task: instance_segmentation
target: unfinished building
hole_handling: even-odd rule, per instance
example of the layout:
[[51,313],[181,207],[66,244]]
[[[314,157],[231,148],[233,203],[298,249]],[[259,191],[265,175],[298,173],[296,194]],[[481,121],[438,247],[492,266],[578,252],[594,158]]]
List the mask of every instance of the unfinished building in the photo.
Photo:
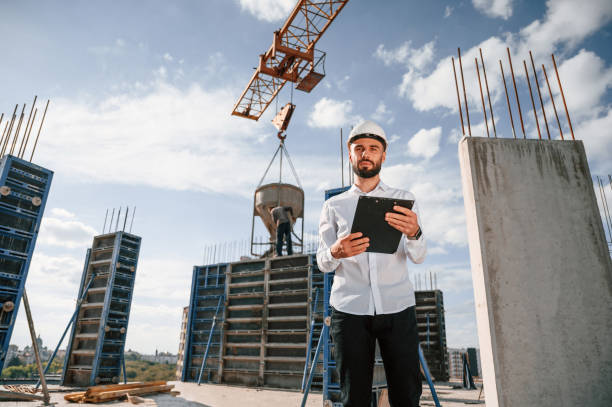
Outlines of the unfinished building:
[[[300,388],[303,375],[311,314],[312,280],[316,266],[313,255],[297,255],[284,257],[252,260],[233,263],[195,267],[185,348],[184,381],[197,381],[205,355],[206,357],[203,372],[206,381],[286,388]],[[216,314],[219,319],[211,336],[211,328]]]
[[77,315],[72,330],[65,357],[62,384],[66,386],[88,386],[104,383],[118,383],[120,378],[129,318],[136,271],[141,242],[141,237],[122,231],[94,236],[92,247],[87,250],[85,264],[80,284],[76,311]]
[[14,325],[25,288],[25,284],[29,269],[54,172],[14,156],[7,154],[2,159],[0,163],[0,372],[3,369]]
[[420,344],[431,374],[436,381],[448,381],[449,377],[449,369],[446,336],[443,295],[442,290],[427,290],[415,291],[416,313]]

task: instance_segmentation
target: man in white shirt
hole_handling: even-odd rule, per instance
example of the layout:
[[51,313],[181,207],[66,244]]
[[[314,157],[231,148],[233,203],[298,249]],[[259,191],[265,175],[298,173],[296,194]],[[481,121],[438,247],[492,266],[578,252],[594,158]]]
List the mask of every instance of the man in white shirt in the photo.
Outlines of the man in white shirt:
[[403,234],[396,252],[392,254],[366,252],[370,237],[350,232],[359,196],[363,195],[414,200],[413,193],[389,187],[380,180],[379,171],[386,157],[387,140],[383,129],[374,122],[366,121],[359,124],[352,130],[348,140],[349,158],[356,176],[354,185],[347,191],[326,201],[321,212],[319,231],[318,268],[324,272],[336,271],[330,299],[332,310],[331,332],[335,346],[335,355],[341,388],[341,401],[345,407],[370,406],[376,339],[379,344],[384,364],[391,407],[418,407],[422,389],[418,351],[418,335],[416,319],[414,290],[408,275],[407,259],[417,264],[423,262],[426,254],[426,244],[418,222],[418,206],[415,200],[412,210],[397,206],[385,218],[388,223]]

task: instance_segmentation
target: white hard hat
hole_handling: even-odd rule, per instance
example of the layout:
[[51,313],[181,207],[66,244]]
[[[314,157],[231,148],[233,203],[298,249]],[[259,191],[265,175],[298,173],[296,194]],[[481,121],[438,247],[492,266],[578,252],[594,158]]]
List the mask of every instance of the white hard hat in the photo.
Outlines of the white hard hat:
[[355,139],[363,137],[367,137],[382,140],[385,148],[388,143],[384,130],[380,126],[374,122],[369,120],[365,120],[356,125],[352,130],[349,136],[348,141],[349,144]]

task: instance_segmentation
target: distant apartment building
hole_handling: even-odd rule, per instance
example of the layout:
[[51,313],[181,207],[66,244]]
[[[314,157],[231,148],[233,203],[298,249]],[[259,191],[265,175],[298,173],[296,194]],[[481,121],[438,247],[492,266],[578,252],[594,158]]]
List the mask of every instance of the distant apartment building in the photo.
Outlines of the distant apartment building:
[[187,323],[188,319],[189,307],[187,306],[183,308],[181,328],[180,335],[178,355],[177,366],[175,375],[177,380],[182,380],[182,375],[184,360],[185,351],[186,333]]
[[472,376],[481,377],[480,356],[478,348],[448,348],[449,372],[450,378],[461,378],[463,375],[463,362],[462,357],[466,353]]
[[172,354],[167,352],[158,352],[157,349],[154,355],[141,355],[141,360],[157,363],[166,364],[176,364],[178,359],[177,355]]

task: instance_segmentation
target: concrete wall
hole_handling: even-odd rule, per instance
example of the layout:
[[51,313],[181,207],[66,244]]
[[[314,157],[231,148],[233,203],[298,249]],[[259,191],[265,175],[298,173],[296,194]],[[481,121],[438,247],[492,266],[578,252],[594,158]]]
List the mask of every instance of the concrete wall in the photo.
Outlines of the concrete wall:
[[582,142],[473,138],[463,138],[459,144],[459,148],[483,375],[487,407],[536,406],[612,406],[612,266]]

